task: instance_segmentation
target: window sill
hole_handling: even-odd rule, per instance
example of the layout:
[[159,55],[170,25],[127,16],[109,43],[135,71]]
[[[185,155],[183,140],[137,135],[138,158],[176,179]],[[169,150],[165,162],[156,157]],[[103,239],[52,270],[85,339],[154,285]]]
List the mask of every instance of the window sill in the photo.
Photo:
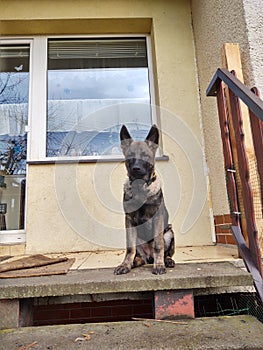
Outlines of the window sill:
[[[124,157],[120,156],[122,157],[118,157],[104,158],[106,157],[100,158],[87,158],[89,159],[81,158],[77,158],[79,159],[73,158],[66,158],[68,159],[63,158],[59,159],[59,158],[55,159],[53,158],[49,159],[47,158],[42,160],[38,160],[34,161],[35,160],[27,161],[28,166],[29,165],[35,165],[56,164],[67,164],[88,163],[99,163],[97,162],[103,163],[120,162],[124,162]],[[156,156],[156,161],[168,161],[170,156],[164,155],[160,156]]]

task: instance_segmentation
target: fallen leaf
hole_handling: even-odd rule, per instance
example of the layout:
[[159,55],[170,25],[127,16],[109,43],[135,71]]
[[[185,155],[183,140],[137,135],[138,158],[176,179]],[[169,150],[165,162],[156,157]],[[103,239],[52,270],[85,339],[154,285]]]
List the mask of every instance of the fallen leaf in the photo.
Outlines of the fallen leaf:
[[145,326],[147,327],[151,327],[152,325],[148,323],[144,323]]
[[92,337],[88,334],[82,334],[85,338],[85,340],[90,340],[91,338]]

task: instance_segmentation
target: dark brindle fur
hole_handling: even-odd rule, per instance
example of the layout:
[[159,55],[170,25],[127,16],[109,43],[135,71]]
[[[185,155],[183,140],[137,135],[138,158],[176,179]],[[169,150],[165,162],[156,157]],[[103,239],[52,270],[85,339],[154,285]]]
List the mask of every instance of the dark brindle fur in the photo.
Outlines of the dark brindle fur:
[[125,163],[128,173],[128,179],[124,186],[124,191],[123,202],[125,214],[126,236],[127,246],[126,255],[121,265],[117,266],[114,271],[115,274],[124,274],[129,272],[132,268],[140,266],[146,263],[153,263],[153,268],[152,272],[155,274],[162,274],[166,272],[166,267],[174,267],[175,264],[171,257],[174,255],[174,234],[171,227],[168,223],[168,212],[165,205],[162,191],[159,180],[156,176],[154,168],[155,162],[155,154],[158,147],[159,135],[157,127],[153,125],[145,141],[135,142],[131,137],[126,127],[123,125],[120,133],[121,144],[122,150],[125,157]]

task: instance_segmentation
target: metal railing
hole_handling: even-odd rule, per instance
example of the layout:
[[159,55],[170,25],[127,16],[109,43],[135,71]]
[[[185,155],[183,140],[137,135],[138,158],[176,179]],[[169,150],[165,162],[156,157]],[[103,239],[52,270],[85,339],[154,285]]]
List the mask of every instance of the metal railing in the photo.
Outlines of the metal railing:
[[[240,105],[240,99],[248,106],[251,123],[251,128],[259,177],[260,177],[261,198],[263,201],[263,133],[263,101],[258,97],[258,92],[255,88],[251,90],[235,77],[235,72],[230,72],[223,68],[218,68],[206,92],[206,96],[216,96],[217,102],[223,148],[225,169],[226,173],[227,189],[230,205],[232,224],[231,228],[234,236],[237,242],[238,248],[248,270],[251,274],[253,278],[255,286],[263,303],[263,273],[261,253],[258,238],[258,233],[255,220],[253,194],[251,188],[248,159],[244,139],[244,135],[242,115]],[[240,196],[242,196],[243,215],[245,216],[245,225],[242,225],[240,213]],[[240,183],[238,192],[236,177],[236,171],[234,163],[238,164]],[[235,140],[232,140],[229,124],[229,115],[231,115],[233,133]],[[225,86],[228,87],[228,92],[229,104],[226,103],[226,95]],[[245,228],[248,241],[248,247],[247,245],[243,233]],[[232,148],[232,144],[235,144],[235,162]]]

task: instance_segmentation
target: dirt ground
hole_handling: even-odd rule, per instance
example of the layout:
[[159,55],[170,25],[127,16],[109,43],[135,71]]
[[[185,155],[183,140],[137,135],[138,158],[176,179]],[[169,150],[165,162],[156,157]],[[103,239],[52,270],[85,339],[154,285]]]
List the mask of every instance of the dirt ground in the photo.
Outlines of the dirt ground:
[[250,316],[233,316],[229,317],[201,318],[190,320],[181,320],[176,323],[151,320],[92,324],[93,323],[78,325],[80,324],[37,327],[29,327],[0,331],[0,350],[58,350],[91,349],[97,350],[110,349],[150,349],[203,350],[210,349],[221,350],[225,349],[240,350],[263,350],[263,324]]

